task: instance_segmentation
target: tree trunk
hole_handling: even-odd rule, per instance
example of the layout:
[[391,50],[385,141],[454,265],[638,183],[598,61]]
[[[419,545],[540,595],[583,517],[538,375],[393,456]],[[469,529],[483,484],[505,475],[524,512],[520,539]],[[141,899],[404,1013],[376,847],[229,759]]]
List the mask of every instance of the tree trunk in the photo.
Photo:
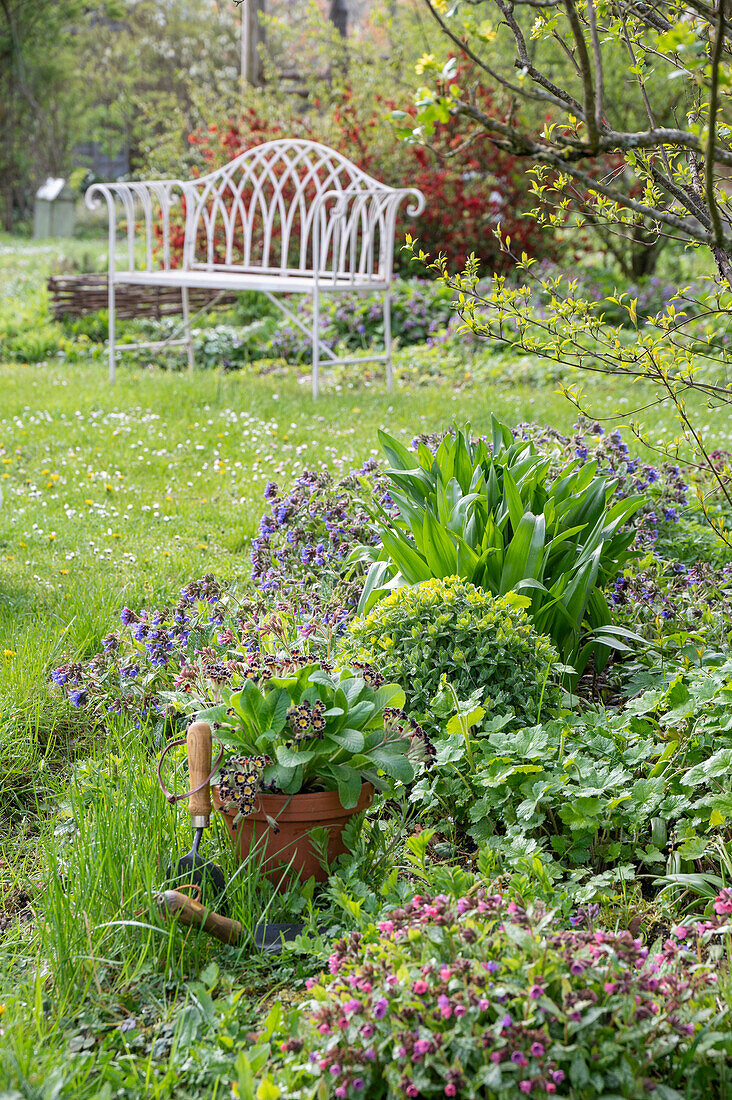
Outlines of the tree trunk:
[[329,18],[343,38],[347,38],[348,22],[348,10],[345,0],[330,0]]
[[259,47],[264,42],[264,33],[260,18],[265,12],[265,0],[243,0],[241,7],[241,80],[253,86],[260,86],[263,82],[262,66]]

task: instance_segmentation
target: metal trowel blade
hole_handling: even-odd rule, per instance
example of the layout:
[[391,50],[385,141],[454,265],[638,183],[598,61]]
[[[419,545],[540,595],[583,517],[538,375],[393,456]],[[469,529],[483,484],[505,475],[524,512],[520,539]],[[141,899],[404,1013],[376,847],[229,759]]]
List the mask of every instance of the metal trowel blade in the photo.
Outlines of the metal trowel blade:
[[301,923],[274,923],[270,924],[259,924],[255,927],[254,938],[256,946],[262,951],[274,954],[281,953],[283,940],[289,942],[294,941],[302,932],[305,926]]

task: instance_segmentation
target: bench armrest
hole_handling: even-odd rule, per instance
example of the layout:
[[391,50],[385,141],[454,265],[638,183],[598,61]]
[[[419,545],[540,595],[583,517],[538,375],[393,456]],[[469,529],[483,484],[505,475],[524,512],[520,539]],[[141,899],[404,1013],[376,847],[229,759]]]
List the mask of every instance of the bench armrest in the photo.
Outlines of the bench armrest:
[[417,217],[425,207],[425,196],[416,188],[393,188],[385,186],[364,186],[323,192],[313,202],[312,211],[313,266],[316,278],[335,279],[340,276],[375,276],[390,281],[392,272],[396,220],[400,207],[405,201],[410,200],[405,212],[410,217]]
[[[133,271],[138,267],[144,270],[170,270],[170,213],[172,208],[181,206],[180,200],[184,192],[184,183],[179,180],[150,180],[92,184],[86,191],[85,200],[87,207],[92,210],[98,208],[102,201],[106,202],[109,218],[109,273],[115,271],[116,229],[116,203],[121,204],[126,222],[126,231],[128,270]],[[144,248],[144,263],[136,265],[135,251]],[[136,209],[141,211],[143,217],[138,225],[136,220]],[[155,258],[159,249],[160,260]]]
[[358,187],[343,189],[331,189],[320,194],[313,203],[313,211],[316,216],[334,199],[334,204],[330,213],[331,217],[342,218],[347,215],[348,208],[354,201],[373,202],[395,210],[409,197],[413,200],[406,210],[408,216],[417,217],[425,207],[425,196],[416,188],[392,188],[384,185],[377,187]]

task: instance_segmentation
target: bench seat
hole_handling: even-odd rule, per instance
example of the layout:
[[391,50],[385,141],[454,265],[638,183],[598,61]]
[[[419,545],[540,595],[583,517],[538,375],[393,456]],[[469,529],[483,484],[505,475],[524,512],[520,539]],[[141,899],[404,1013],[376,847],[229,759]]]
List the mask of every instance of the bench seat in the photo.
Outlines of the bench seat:
[[[150,272],[140,271],[114,271],[113,278],[116,283],[196,288],[216,290],[247,291],[262,291],[277,294],[312,294],[316,286],[315,275],[286,275],[236,271],[208,271],[175,269],[167,271]],[[345,277],[334,279],[329,275],[317,283],[320,292],[373,291],[386,289],[388,284],[370,280],[355,280]]]

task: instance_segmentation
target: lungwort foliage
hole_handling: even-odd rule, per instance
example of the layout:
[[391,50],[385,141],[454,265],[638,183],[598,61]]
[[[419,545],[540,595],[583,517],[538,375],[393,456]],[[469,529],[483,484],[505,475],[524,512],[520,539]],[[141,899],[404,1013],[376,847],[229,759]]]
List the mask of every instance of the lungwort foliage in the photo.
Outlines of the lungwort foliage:
[[613,627],[610,609],[601,588],[630,560],[634,532],[625,526],[642,504],[640,495],[613,501],[615,482],[598,474],[596,464],[572,461],[556,472],[550,458],[541,455],[530,441],[515,440],[509,428],[492,418],[492,441],[470,439],[469,429],[446,435],[435,453],[421,443],[415,455],[387,433],[378,433],[389,462],[390,495],[399,511],[395,517],[380,509],[377,518],[382,547],[361,546],[353,557],[371,563],[358,610],[364,615],[386,593],[398,587],[456,575],[498,596],[517,590],[531,599],[530,613],[539,632],[549,635],[562,657],[580,673],[593,653],[598,668],[606,662],[611,647],[623,648],[622,632]]

